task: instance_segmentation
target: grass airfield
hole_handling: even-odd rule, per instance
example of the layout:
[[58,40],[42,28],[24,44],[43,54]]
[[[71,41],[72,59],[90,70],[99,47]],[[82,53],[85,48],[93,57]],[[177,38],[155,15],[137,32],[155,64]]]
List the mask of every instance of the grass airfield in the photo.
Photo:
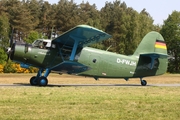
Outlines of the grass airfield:
[[[107,120],[116,120],[123,119],[132,120],[136,119],[141,120],[150,120],[154,119],[159,120],[172,120],[180,118],[180,87],[166,87],[144,86],[127,87],[127,86],[120,87],[114,86],[82,86],[52,87],[21,87],[17,86],[17,87],[0,86],[0,119],[40,119],[47,120],[51,119],[56,120],[63,119],[67,120],[71,119],[76,120],[84,120],[91,119],[100,120],[98,119]],[[98,81],[96,81],[92,78],[88,78],[75,76],[52,74],[50,74],[48,78],[49,80],[49,84],[112,84],[116,85],[121,84],[130,84],[140,85],[140,79],[131,79],[127,82],[122,79],[101,79]],[[36,74],[0,74],[0,84],[23,84],[29,84],[29,79]],[[180,84],[180,75],[176,74],[166,74],[161,76],[150,77],[144,78],[150,84]]]

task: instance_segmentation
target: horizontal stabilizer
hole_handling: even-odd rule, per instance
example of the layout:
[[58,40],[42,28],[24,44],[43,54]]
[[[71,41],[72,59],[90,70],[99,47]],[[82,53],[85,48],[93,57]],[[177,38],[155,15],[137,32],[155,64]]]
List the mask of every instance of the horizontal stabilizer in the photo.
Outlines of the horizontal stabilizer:
[[144,56],[150,57],[153,58],[151,57],[158,58],[168,58],[169,56],[169,55],[161,53],[148,53],[144,54],[141,54],[139,55]]
[[151,68],[152,70],[155,64],[155,60],[159,58],[163,58],[166,59],[170,56],[169,55],[160,53],[148,53],[144,54],[140,54],[140,58],[141,56],[145,56],[151,58],[150,70]]

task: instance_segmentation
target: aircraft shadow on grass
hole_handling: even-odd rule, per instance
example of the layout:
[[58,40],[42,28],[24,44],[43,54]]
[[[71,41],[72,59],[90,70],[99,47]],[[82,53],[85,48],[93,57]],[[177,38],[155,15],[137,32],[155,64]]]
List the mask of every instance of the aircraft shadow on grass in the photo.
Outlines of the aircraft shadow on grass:
[[[49,84],[45,87],[98,87],[105,86],[109,87],[112,86],[117,87],[115,86],[119,87],[117,86],[121,87],[125,86],[123,87],[129,87],[127,86],[131,87],[135,86],[133,87],[138,86],[136,87],[140,86],[141,88],[141,85],[137,84]],[[12,85],[11,86],[15,85],[13,86],[32,86],[30,84],[26,83],[15,83]],[[149,86],[153,86],[151,85],[146,85]],[[34,87],[36,87],[35,85]]]

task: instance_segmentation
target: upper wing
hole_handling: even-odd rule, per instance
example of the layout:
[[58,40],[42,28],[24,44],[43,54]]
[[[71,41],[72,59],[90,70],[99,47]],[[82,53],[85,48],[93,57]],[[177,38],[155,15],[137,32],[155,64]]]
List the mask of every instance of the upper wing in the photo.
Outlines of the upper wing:
[[52,39],[52,43],[57,43],[57,42],[63,45],[70,46],[74,47],[73,46],[76,42],[78,43],[78,47],[84,47],[95,43],[98,42],[105,40],[111,37],[112,36],[100,30],[90,26],[86,25],[79,25],[75,27],[64,33],[58,37],[53,40]]

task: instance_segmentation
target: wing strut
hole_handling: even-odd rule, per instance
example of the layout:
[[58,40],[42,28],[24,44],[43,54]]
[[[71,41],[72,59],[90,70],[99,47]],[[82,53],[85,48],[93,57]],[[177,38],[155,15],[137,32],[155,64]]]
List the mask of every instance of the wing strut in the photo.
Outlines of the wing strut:
[[72,62],[74,60],[77,49],[79,41],[75,40],[75,42],[73,46],[73,49],[71,54],[70,59]]
[[73,48],[71,54],[70,59],[72,62],[75,58],[76,52],[80,41],[83,41],[83,38],[79,38],[75,36],[71,35],[70,37],[74,40],[74,43]]

